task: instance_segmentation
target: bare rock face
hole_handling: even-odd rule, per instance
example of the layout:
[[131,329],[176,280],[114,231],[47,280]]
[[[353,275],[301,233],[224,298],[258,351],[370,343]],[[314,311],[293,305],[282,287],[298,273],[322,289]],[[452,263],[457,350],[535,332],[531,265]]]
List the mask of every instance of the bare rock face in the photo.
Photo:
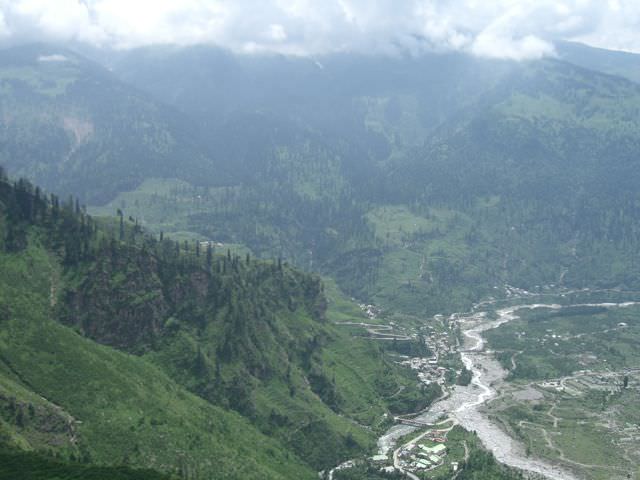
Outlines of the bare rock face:
[[[268,263],[241,266],[239,260],[234,260],[226,274],[186,261],[164,261],[151,252],[132,246],[114,244],[107,246],[77,276],[78,282],[69,281],[59,309],[61,321],[74,327],[84,335],[98,342],[135,354],[140,354],[161,348],[162,342],[181,330],[193,336],[200,348],[227,362],[241,361],[249,372],[259,379],[268,378],[283,368],[280,364],[290,355],[299,356],[321,347],[322,337],[319,325],[326,322],[326,300],[320,279],[291,269],[278,270]],[[306,318],[315,323],[314,331],[299,336],[295,323]],[[291,339],[285,349],[280,341],[283,336]],[[309,345],[306,336],[314,338],[314,345]]]
[[75,290],[66,290],[66,310],[62,316],[64,322],[72,325],[81,330],[83,334],[101,343],[136,353],[148,349],[159,336],[165,320],[168,316],[169,306],[164,296],[162,283],[158,274],[158,263],[152,255],[127,255],[127,251],[120,249],[117,254],[105,255],[98,259],[90,269]]

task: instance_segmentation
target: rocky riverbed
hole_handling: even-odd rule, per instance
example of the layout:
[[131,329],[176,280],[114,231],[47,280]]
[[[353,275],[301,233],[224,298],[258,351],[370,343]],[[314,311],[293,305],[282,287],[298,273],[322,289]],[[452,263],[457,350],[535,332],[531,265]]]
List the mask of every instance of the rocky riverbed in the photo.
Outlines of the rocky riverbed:
[[[517,317],[517,311],[524,308],[562,308],[555,304],[536,304],[532,305],[521,305],[497,310],[497,319],[490,319],[485,312],[457,315],[464,337],[464,343],[461,350],[462,361],[473,374],[472,383],[467,387],[457,386],[453,387],[450,394],[416,417],[419,422],[434,423],[445,418],[451,418],[466,429],[477,433],[486,448],[493,452],[496,458],[506,465],[530,472],[539,474],[554,480],[578,480],[572,473],[539,459],[528,457],[523,446],[508,435],[484,414],[481,407],[496,395],[507,374],[492,354],[484,351],[485,342],[481,332],[494,328]],[[381,454],[388,454],[397,439],[416,428],[404,425],[396,425],[387,431],[377,442]]]
[[[559,309],[573,307],[626,307],[640,304],[636,301],[619,303],[613,302],[590,303],[566,302],[565,298],[571,291],[559,296],[564,303],[531,303],[533,294],[526,298],[521,298],[522,303],[499,309],[490,316],[488,312],[493,302],[484,302],[477,305],[471,313],[452,315],[451,319],[457,321],[463,335],[463,342],[459,349],[462,361],[473,374],[471,383],[467,386],[454,386],[444,396],[414,418],[417,422],[425,424],[434,424],[448,419],[477,434],[484,445],[501,463],[528,473],[554,480],[579,480],[574,473],[543,459],[527,456],[524,446],[519,442],[511,437],[486,415],[483,406],[497,395],[504,385],[508,373],[495,358],[492,352],[485,350],[485,342],[482,333],[518,318],[518,312],[525,309]],[[396,424],[378,439],[379,454],[392,458],[398,439],[416,430],[415,426]]]

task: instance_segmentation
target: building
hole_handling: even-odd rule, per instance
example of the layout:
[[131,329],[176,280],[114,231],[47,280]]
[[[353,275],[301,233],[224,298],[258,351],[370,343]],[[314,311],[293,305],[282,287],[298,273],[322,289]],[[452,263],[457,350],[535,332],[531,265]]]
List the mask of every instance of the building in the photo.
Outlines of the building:
[[420,448],[425,452],[430,455],[442,456],[445,452],[446,454],[446,446],[441,443],[432,447],[428,447],[424,445],[420,445]]

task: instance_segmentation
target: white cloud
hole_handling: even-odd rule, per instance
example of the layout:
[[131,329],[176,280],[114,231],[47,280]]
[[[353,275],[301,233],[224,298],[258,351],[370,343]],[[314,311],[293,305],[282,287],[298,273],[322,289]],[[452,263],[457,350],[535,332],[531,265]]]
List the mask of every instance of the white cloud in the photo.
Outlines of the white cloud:
[[606,8],[602,8],[598,27],[584,32],[579,36],[575,39],[592,45],[605,48],[635,52],[640,54],[640,3],[635,0],[611,0],[606,3]]
[[0,9],[4,21],[1,27],[5,38],[14,42],[38,40],[66,40],[73,39],[84,42],[97,43],[101,41],[104,33],[100,25],[91,21],[89,8],[77,0],[57,0],[53,1],[43,0],[0,0]]
[[65,55],[59,54],[52,54],[50,55],[42,55],[38,57],[38,61],[46,63],[51,62],[55,63],[60,62],[66,62],[70,60]]
[[493,58],[502,58],[515,60],[526,59],[536,59],[548,56],[554,55],[555,51],[553,45],[535,36],[531,35],[516,39],[504,37],[488,32],[481,32],[474,40],[471,48],[471,52],[479,56]]
[[0,43],[16,43],[30,41],[75,41],[118,48],[128,48],[157,43],[189,44],[212,43],[238,51],[271,51],[300,55],[311,55],[337,51],[377,52],[388,53],[403,51],[418,53],[426,49],[466,51],[479,56],[518,59],[537,58],[553,54],[553,40],[576,39],[601,47],[640,51],[640,2],[636,0],[376,0],[179,0],[0,0]]
[[283,26],[279,24],[271,24],[268,28],[268,36],[274,41],[278,42],[282,42],[286,40],[287,36],[285,30]]

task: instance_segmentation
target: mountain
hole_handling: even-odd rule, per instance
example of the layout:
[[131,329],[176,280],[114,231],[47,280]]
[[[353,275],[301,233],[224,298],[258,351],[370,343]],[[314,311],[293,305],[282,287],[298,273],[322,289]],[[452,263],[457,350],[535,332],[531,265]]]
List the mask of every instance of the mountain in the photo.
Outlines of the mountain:
[[[466,113],[463,120],[444,125],[427,146],[406,162],[397,162],[394,182],[403,184],[404,203],[420,196],[425,204],[454,208],[474,220],[477,236],[468,243],[499,240],[492,246],[502,252],[512,279],[528,287],[561,280],[573,286],[634,286],[637,273],[633,264],[627,264],[627,272],[593,263],[599,250],[607,250],[607,262],[631,255],[638,238],[634,185],[640,180],[636,154],[639,144],[637,112],[640,107],[640,88],[636,84],[618,77],[600,74],[562,62],[549,61],[522,69],[499,86],[490,102]],[[549,268],[556,261],[556,268],[535,273],[529,269]],[[501,263],[498,259],[492,259],[493,266]],[[516,257],[514,247],[521,250]]]
[[174,109],[155,101],[140,91],[121,82],[106,69],[66,49],[47,45],[31,45],[0,50],[0,87],[2,94],[0,105],[0,143],[2,147],[0,161],[12,175],[29,177],[45,188],[63,194],[79,195],[84,201],[97,204],[110,200],[118,192],[135,188],[141,181],[150,176],[180,176],[186,170],[186,179],[196,183],[199,176],[206,176],[209,182],[223,184],[230,179],[222,166],[212,159],[193,133],[192,121]]
[[123,193],[98,213],[112,213],[119,207],[144,220],[151,230],[185,232],[207,239],[245,245],[259,256],[283,256],[299,266],[331,275],[349,294],[416,315],[463,308],[481,296],[500,293],[505,283],[536,290],[544,285],[634,287],[637,270],[631,259],[637,241],[633,186],[637,179],[637,88],[632,81],[610,74],[609,62],[630,70],[636,57],[572,44],[558,45],[560,59],[516,63],[480,60],[453,53],[394,58],[335,55],[314,59],[235,55],[206,47],[137,49],[112,60],[113,73],[197,119],[210,134],[212,148],[231,160],[240,181],[232,188],[200,188],[188,183],[150,180],[131,193]]
[[330,144],[344,170],[360,177],[393,154],[399,154],[408,146],[421,145],[426,134],[462,107],[471,103],[513,67],[507,62],[478,60],[460,54],[390,57],[344,54],[327,55],[310,58],[287,57],[278,55],[236,55],[214,47],[195,46],[191,47],[152,47],[132,50],[108,60],[110,69],[122,80],[177,108],[197,120],[214,151],[233,161],[234,167],[245,166],[248,174],[265,174],[264,163],[260,160],[277,147],[293,148],[306,139],[320,139],[323,148]]
[[[518,287],[544,294],[559,288],[638,289],[639,204],[637,200],[640,88],[632,79],[633,59],[566,45],[560,58],[518,63],[476,59],[456,54],[395,57],[336,55],[314,58],[236,55],[207,47],[158,47],[111,54],[104,68],[69,50],[40,45],[3,51],[3,158],[11,170],[43,182],[47,192],[80,193],[91,215],[73,197],[64,202],[23,180],[11,182],[0,174],[0,373],[1,449],[20,470],[22,451],[32,452],[48,468],[82,469],[80,465],[153,469],[150,475],[234,478],[308,478],[347,459],[372,453],[375,436],[390,426],[393,415],[420,410],[441,394],[440,386],[419,384],[413,372],[399,364],[398,354],[431,355],[414,329],[403,346],[356,336],[364,323],[382,321],[364,315],[353,299],[378,304],[392,328],[438,325],[432,315],[464,310],[483,298],[508,296]],[[441,360],[453,377],[464,373],[456,355]],[[471,452],[480,472],[486,463],[502,472],[489,455]]]
[[284,263],[260,261],[230,253],[218,254],[198,244],[151,238],[133,221],[123,219],[95,221],[76,204],[60,202],[56,195],[47,196],[24,180],[10,182],[3,175],[0,184],[0,263],[3,274],[0,283],[0,410],[2,414],[0,450],[26,450],[59,457],[66,461],[151,468],[164,473],[222,478],[311,478],[318,471],[373,447],[373,431],[358,422],[374,425],[390,412],[403,413],[423,407],[441,393],[438,387],[421,391],[412,372],[388,360],[381,348],[367,338],[355,338],[334,324],[335,320],[362,322],[365,317],[331,288],[328,299],[320,278],[296,271]]
[[559,58],[565,61],[584,68],[626,78],[635,82],[640,82],[640,56],[634,53],[601,49],[574,42],[559,42],[556,46]]
[[278,444],[260,433],[239,415],[230,413],[181,388],[160,368],[141,358],[98,345],[57,321],[64,304],[61,296],[67,283],[77,278],[74,270],[111,247],[90,219],[73,211],[73,206],[60,206],[55,196],[50,203],[23,182],[12,186],[4,178],[1,183],[2,227],[2,276],[0,288],[2,319],[0,327],[2,400],[2,444],[23,450],[54,453],[62,458],[102,464],[133,464],[172,473],[184,468],[213,473],[221,477],[288,478],[292,476],[312,477],[310,470]]

